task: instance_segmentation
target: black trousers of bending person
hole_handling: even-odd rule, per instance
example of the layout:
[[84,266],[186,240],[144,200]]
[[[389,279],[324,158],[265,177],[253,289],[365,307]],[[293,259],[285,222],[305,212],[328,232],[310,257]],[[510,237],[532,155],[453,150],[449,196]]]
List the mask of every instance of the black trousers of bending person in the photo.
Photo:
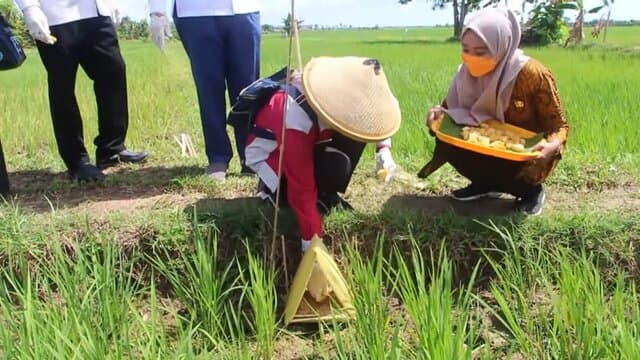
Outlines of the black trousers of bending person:
[[[345,193],[357,165],[360,159],[366,144],[346,137],[336,132],[335,131],[331,140],[316,145],[314,149],[314,170],[318,196],[317,205],[321,213],[327,213],[333,208],[339,205],[349,208],[351,206],[339,197],[337,193]],[[283,175],[280,185],[280,206],[288,206],[286,195],[287,193],[287,179]],[[271,197],[271,202],[275,204],[275,194],[271,193],[266,185],[260,182],[259,189]]]
[[48,74],[48,88],[51,116],[59,152],[68,169],[73,172],[81,164],[90,162],[88,153],[84,145],[82,120],[75,94],[75,87],[78,68],[80,65],[93,82],[98,114],[98,134],[94,141],[96,148],[96,159],[106,159],[125,149],[124,143],[128,126],[128,111],[126,73],[125,63],[121,55],[115,27],[110,17],[101,16],[50,27],[51,33],[57,38],[57,42],[51,46],[37,41],[39,54]]

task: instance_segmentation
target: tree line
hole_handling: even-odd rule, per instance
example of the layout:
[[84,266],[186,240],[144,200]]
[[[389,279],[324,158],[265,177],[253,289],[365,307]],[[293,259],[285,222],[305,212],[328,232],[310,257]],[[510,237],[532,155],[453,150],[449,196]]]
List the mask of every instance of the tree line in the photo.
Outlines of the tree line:
[[[22,46],[26,48],[35,46],[35,42],[30,36],[21,12],[12,2],[14,1],[0,0],[0,13],[7,21],[11,27],[14,34]],[[117,26],[117,30],[119,38],[125,40],[147,40],[150,36],[150,30],[149,23],[145,20],[136,21],[125,15]],[[178,34],[174,27],[173,34],[174,38],[178,39]]]
[[[523,30],[522,44],[544,45],[552,43],[559,43],[566,38],[565,44],[571,40],[577,43],[581,42],[584,37],[583,25],[591,25],[595,27],[604,28],[604,40],[606,36],[606,29],[607,25],[624,26],[638,25],[639,21],[610,21],[609,17],[614,0],[601,0],[601,4],[591,9],[586,9],[582,0],[524,0],[520,13]],[[454,19],[453,37],[458,39],[464,25],[467,15],[483,7],[490,6],[504,2],[506,6],[509,0],[425,0],[432,4],[433,9],[443,9],[450,6],[453,11]],[[36,45],[29,35],[21,13],[11,0],[0,0],[0,12],[12,27],[19,42],[25,47],[31,47]],[[145,20],[137,21],[125,16],[117,28],[119,38],[126,40],[148,40],[150,35],[149,23]],[[292,21],[290,13],[286,18],[282,18],[282,28],[285,34],[290,31]],[[594,20],[590,22],[584,22],[584,14],[602,14],[601,20]],[[271,32],[280,30],[271,25],[263,24],[263,32]],[[573,21],[565,16],[566,10],[571,15],[573,11],[578,12]],[[397,0],[401,4],[406,4],[414,0]],[[175,39],[179,38],[174,26],[173,33]],[[298,26],[304,21],[298,18]]]

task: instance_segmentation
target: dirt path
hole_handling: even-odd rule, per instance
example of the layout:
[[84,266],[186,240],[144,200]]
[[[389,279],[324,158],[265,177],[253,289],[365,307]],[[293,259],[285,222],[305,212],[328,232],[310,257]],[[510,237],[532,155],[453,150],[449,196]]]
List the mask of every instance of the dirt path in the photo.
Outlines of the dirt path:
[[[98,217],[107,216],[117,211],[132,214],[160,209],[184,207],[204,199],[232,199],[253,197],[253,186],[233,186],[214,197],[201,192],[188,189],[172,189],[159,187],[120,185],[119,186],[76,188],[45,194],[18,191],[8,200],[24,211],[36,213],[49,213],[53,209],[59,212],[76,212],[89,213]],[[512,211],[513,199],[508,197],[501,199],[488,199],[464,203],[457,202],[448,197],[446,191],[434,192],[421,189],[414,183],[399,181],[386,186],[369,177],[358,176],[350,186],[345,198],[358,210],[364,212],[378,212],[388,207],[412,209],[429,213],[439,213],[450,210],[464,216],[501,215]],[[634,212],[640,211],[640,186],[633,185],[613,188],[598,192],[592,191],[573,191],[552,186],[546,188],[547,199],[545,207],[545,213],[560,212],[607,211]]]

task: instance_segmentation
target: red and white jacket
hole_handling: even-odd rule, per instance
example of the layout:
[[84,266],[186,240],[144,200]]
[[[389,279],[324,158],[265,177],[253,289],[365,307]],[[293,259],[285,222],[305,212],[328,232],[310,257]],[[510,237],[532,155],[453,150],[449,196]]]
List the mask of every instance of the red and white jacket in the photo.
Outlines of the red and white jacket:
[[[317,198],[317,189],[314,170],[314,146],[318,143],[330,139],[333,131],[320,121],[314,123],[295,99],[288,95],[283,91],[279,91],[273,95],[268,103],[260,110],[256,116],[255,126],[263,131],[267,131],[271,136],[258,136],[252,133],[248,137],[245,152],[246,159],[245,164],[253,170],[274,194],[278,185],[278,166],[282,136],[282,125],[284,117],[284,102],[288,101],[288,115],[286,119],[285,140],[285,146],[282,162],[282,174],[287,180],[287,201],[296,214],[301,237],[306,240],[310,240],[315,235],[322,237],[323,233],[321,216],[316,206]],[[390,138],[378,144],[378,148],[390,146]]]

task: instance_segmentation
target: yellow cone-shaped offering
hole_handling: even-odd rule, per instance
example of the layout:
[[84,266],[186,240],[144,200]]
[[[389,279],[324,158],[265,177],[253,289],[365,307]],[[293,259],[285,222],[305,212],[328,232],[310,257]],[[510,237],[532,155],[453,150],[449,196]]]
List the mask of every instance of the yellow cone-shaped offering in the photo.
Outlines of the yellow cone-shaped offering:
[[290,289],[285,310],[285,325],[292,323],[308,323],[335,320],[345,320],[354,316],[354,310],[351,292],[337,265],[320,238],[314,237],[310,246],[305,253],[297,271]]

